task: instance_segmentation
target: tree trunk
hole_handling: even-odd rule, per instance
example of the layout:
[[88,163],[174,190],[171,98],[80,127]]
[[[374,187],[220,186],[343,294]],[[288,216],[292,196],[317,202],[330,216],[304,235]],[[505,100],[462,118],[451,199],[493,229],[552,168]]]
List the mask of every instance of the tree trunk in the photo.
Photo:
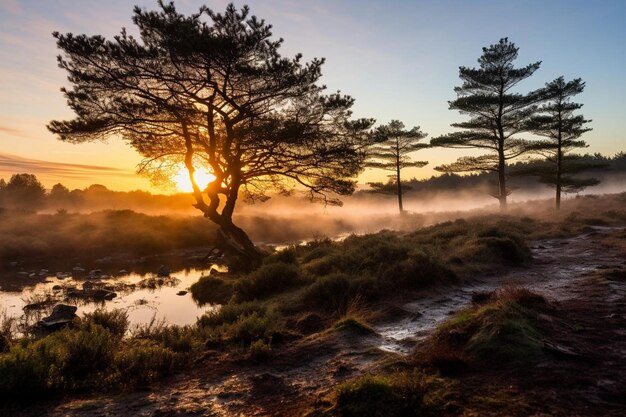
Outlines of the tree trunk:
[[403,211],[402,192],[401,182],[400,175],[400,169],[398,165],[397,168],[397,189],[398,197],[399,211],[402,215]]
[[264,258],[264,254],[255,246],[243,229],[240,228],[230,221],[224,221],[220,226],[217,233],[217,242],[219,247],[232,257],[236,258],[237,262],[230,266],[234,269],[248,271],[252,270],[259,266]]
[[561,196],[562,186],[561,182],[562,168],[562,153],[561,138],[561,134],[559,133],[558,141],[557,154],[557,161],[556,184],[556,211],[560,210],[561,202]]
[[506,177],[506,165],[504,155],[503,146],[501,146],[499,152],[498,177],[499,175],[499,193],[498,197],[500,205],[500,209],[504,212],[507,208],[507,200]]

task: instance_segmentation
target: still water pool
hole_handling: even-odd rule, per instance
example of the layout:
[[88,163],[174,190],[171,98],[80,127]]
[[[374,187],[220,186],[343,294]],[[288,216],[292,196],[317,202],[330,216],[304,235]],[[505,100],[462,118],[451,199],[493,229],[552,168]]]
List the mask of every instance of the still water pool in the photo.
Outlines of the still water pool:
[[[225,267],[216,264],[204,269],[188,269],[172,272],[169,277],[159,277],[155,274],[121,273],[114,277],[104,275],[90,276],[86,274],[70,274],[66,277],[40,273],[34,278],[14,274],[0,277],[0,313],[17,318],[22,326],[31,325],[50,313],[54,305],[60,303],[78,306],[78,316],[99,309],[122,309],[127,312],[131,327],[149,322],[154,319],[177,325],[193,324],[198,317],[211,310],[216,309],[216,305],[199,305],[192,297],[188,288],[202,276],[226,272]],[[84,288],[91,290],[101,288],[109,293],[114,293],[115,297],[109,300],[94,300]]]

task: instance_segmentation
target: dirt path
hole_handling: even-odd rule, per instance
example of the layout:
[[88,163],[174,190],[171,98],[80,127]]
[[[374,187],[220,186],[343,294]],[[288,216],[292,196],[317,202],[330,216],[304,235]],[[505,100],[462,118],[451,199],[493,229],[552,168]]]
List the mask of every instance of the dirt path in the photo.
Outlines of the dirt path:
[[[20,410],[19,415],[56,416],[214,416],[299,415],[303,404],[319,399],[336,383],[371,369],[386,355],[407,353],[439,323],[455,311],[469,303],[473,293],[492,290],[507,284],[529,287],[557,301],[581,302],[592,293],[583,283],[591,272],[606,268],[623,267],[624,255],[620,250],[607,244],[607,240],[616,233],[623,233],[624,228],[596,228],[590,232],[573,238],[541,240],[533,243],[533,260],[531,267],[516,269],[498,277],[490,277],[455,288],[443,288],[402,308],[413,313],[398,320],[378,325],[375,329],[379,335],[358,336],[348,333],[333,337],[310,337],[299,341],[279,352],[276,359],[267,364],[257,365],[231,361],[226,357],[210,353],[190,371],[162,382],[150,391],[88,399],[65,401],[28,411]],[[598,308],[606,301],[625,304],[626,287],[622,281],[609,290],[611,300],[594,299]],[[619,348],[611,357],[614,362],[625,353]],[[600,383],[610,390],[615,380]],[[598,294],[594,297],[607,298]]]

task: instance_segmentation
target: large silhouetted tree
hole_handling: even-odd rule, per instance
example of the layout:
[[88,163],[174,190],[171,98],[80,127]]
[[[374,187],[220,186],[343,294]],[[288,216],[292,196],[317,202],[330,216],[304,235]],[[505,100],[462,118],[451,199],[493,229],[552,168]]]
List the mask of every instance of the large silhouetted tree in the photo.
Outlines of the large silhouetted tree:
[[435,168],[444,172],[464,172],[493,171],[498,173],[499,186],[494,196],[498,198],[502,209],[506,208],[508,191],[506,184],[506,165],[508,160],[518,157],[528,151],[529,141],[516,136],[527,129],[525,122],[535,113],[540,95],[536,92],[525,94],[516,93],[514,89],[518,83],[531,76],[540,66],[539,61],[520,68],[513,67],[513,63],[518,55],[518,48],[505,37],[496,44],[483,48],[483,54],[478,60],[479,68],[459,67],[459,76],[463,82],[461,86],[455,88],[458,98],[449,102],[449,108],[471,117],[468,121],[451,124],[460,130],[431,140],[431,145],[452,148],[478,149],[486,151],[485,155],[461,157],[454,163]]
[[[425,161],[414,161],[408,154],[430,146],[419,142],[428,135],[422,132],[419,127],[414,127],[408,131],[402,122],[397,120],[392,120],[389,124],[380,126],[375,130],[374,135],[376,143],[371,146],[368,153],[368,158],[366,166],[395,172],[391,177],[396,186],[394,191],[398,199],[399,211],[403,213],[403,188],[401,180],[401,170],[410,167],[423,167],[429,163]],[[370,183],[374,191],[387,192],[388,186],[382,183]]]
[[589,169],[595,169],[605,165],[587,161],[579,155],[571,154],[573,150],[588,147],[585,141],[579,139],[582,134],[592,129],[584,126],[592,120],[587,120],[581,115],[575,115],[574,112],[583,106],[579,103],[572,102],[570,98],[584,91],[585,83],[579,78],[565,83],[564,77],[560,77],[546,84],[543,93],[549,100],[546,104],[542,105],[538,113],[527,122],[527,126],[530,131],[547,139],[534,143],[532,147],[546,157],[547,164],[539,163],[527,170],[529,174],[538,176],[541,182],[552,185],[556,188],[556,209],[560,209],[561,193],[577,192],[585,188],[600,183],[596,178],[582,178],[575,175]]
[[[133,21],[140,33],[139,40],[123,31],[111,41],[99,36],[53,34],[63,55],[59,57],[59,65],[68,72],[71,89],[63,90],[77,117],[72,121],[52,121],[48,128],[63,140],[78,143],[119,134],[145,157],[140,169],[156,176],[170,176],[183,162],[188,171],[197,208],[208,218],[217,224],[222,243],[251,263],[257,264],[262,256],[244,231],[232,222],[237,199],[242,193],[251,198],[263,196],[268,189],[286,190],[299,186],[309,191],[311,198],[338,204],[336,196],[351,194],[355,187],[354,178],[362,167],[367,134],[373,122],[369,119],[351,120],[352,97],[338,94],[323,95],[324,86],[318,85],[323,59],[302,63],[300,54],[291,59],[280,56],[279,49],[283,41],[272,39],[271,26],[250,14],[247,7],[237,10],[231,3],[222,15],[204,7],[190,17],[178,13],[172,3],[160,4],[160,11],[148,11],[135,7]],[[216,177],[204,190],[194,181],[194,171],[201,168],[211,172]]]

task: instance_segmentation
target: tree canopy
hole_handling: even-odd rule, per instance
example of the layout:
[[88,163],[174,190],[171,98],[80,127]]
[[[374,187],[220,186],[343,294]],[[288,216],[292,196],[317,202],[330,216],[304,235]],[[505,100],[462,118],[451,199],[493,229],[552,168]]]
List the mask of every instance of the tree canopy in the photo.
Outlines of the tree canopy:
[[[181,15],[172,3],[159,2],[160,10],[150,11],[135,7],[133,21],[139,31],[139,39],[123,31],[111,41],[99,36],[54,33],[60,50],[59,65],[68,72],[71,88],[62,90],[77,118],[69,121],[53,121],[47,127],[62,140],[77,143],[120,135],[144,157],[139,169],[157,179],[170,176],[184,163],[192,184],[196,207],[208,218],[218,224],[221,236],[231,249],[249,259],[258,259],[260,255],[245,233],[233,223],[232,218],[238,197],[264,198],[268,189],[286,192],[298,186],[309,191],[312,199],[338,205],[337,195],[349,195],[356,188],[354,179],[362,167],[372,119],[352,119],[350,110],[355,100],[339,93],[324,94],[325,87],[318,84],[324,59],[314,59],[304,64],[299,54],[292,58],[282,57],[279,50],[283,41],[272,37],[271,26],[251,14],[247,5],[238,11],[231,3],[223,13],[217,13],[205,6],[190,16]],[[195,182],[194,171],[205,168],[215,177],[204,190]]]
[[[398,197],[399,212],[403,211],[402,195],[405,188],[402,184],[401,177],[401,170],[410,167],[423,167],[429,163],[425,161],[414,161],[408,154],[430,146],[425,143],[420,143],[428,134],[421,132],[419,127],[414,127],[408,131],[402,122],[397,120],[392,120],[389,124],[378,127],[374,133],[374,139],[375,143],[369,148],[366,166],[370,167],[395,172],[391,175],[392,181],[396,183],[395,193]],[[373,190],[387,193],[389,189],[388,184],[378,183],[369,183]]]
[[546,163],[539,162],[522,173],[538,176],[541,182],[552,185],[556,188],[556,208],[560,208],[561,192],[568,193],[580,191],[586,187],[598,184],[598,180],[594,178],[582,178],[575,175],[586,170],[602,167],[602,164],[586,161],[580,155],[570,154],[574,150],[588,147],[584,140],[579,140],[580,136],[592,129],[585,126],[592,121],[586,119],[581,115],[575,115],[574,112],[582,107],[582,104],[571,101],[572,97],[583,92],[585,83],[579,78],[566,82],[562,76],[546,84],[542,94],[549,100],[539,108],[539,112],[527,121],[527,129],[535,134],[547,139],[534,142],[531,148],[546,157]]
[[483,48],[483,53],[478,60],[479,68],[459,67],[459,75],[462,81],[462,85],[454,89],[458,97],[449,102],[449,108],[469,116],[469,120],[450,125],[461,130],[431,139],[431,145],[452,148],[466,148],[484,150],[485,154],[478,156],[468,156],[460,158],[454,163],[435,168],[443,172],[468,172],[491,171],[497,172],[499,180],[498,189],[493,195],[499,199],[501,207],[505,209],[509,190],[506,185],[506,163],[528,151],[531,142],[517,135],[527,130],[526,121],[535,113],[540,96],[537,91],[523,94],[514,91],[519,83],[533,74],[540,67],[541,61],[515,68],[514,63],[518,56],[518,48],[506,38],[502,38],[498,43]]

